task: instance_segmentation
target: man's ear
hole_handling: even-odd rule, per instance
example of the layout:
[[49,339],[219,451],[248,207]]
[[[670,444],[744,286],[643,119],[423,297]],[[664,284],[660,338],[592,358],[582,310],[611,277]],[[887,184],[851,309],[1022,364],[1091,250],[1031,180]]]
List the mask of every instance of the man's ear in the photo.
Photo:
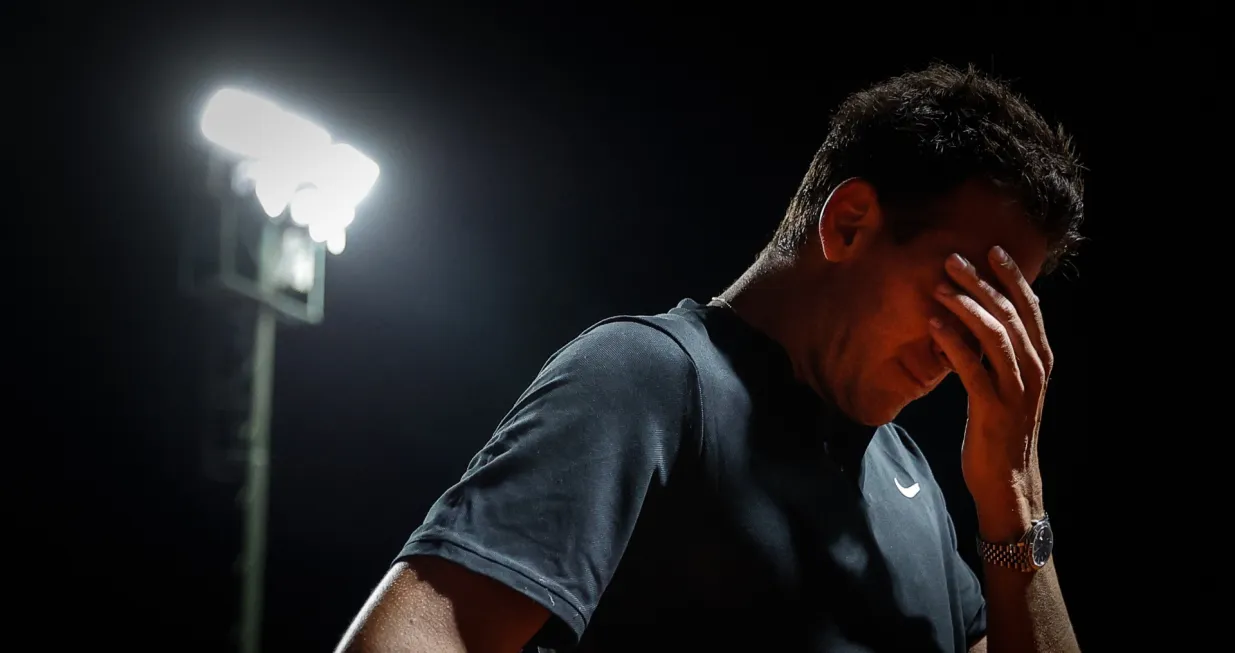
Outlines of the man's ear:
[[843,182],[831,193],[822,210],[818,226],[818,243],[827,261],[838,262],[850,259],[865,249],[874,241],[883,225],[883,217],[874,187],[868,182],[859,178],[852,178]]

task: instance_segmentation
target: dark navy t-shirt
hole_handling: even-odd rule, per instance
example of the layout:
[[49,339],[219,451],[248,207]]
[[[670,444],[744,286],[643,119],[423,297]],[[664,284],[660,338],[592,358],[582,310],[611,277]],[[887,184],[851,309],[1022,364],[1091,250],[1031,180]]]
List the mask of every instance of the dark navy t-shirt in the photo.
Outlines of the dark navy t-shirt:
[[501,582],[546,607],[553,615],[529,647],[563,651],[962,651],[984,635],[987,618],[978,580],[957,553],[956,535],[942,495],[920,450],[903,429],[893,424],[872,428],[853,423],[795,379],[785,350],[728,310],[686,300],[666,315],[616,318],[597,324],[553,355],[458,481],[440,497],[398,556],[437,555]]

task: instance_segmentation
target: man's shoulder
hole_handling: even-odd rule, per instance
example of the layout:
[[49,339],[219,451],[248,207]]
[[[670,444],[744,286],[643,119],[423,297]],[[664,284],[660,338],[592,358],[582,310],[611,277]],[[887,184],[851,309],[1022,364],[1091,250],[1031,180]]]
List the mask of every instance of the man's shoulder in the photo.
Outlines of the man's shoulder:
[[680,376],[694,373],[694,365],[683,344],[675,333],[681,330],[671,321],[682,318],[667,314],[646,316],[628,315],[611,317],[588,327],[556,351],[545,364],[545,371],[553,368],[600,373],[616,381],[662,376]]
[[905,428],[894,422],[890,422],[877,429],[874,440],[883,452],[884,456],[901,466],[912,468],[913,471],[930,479],[931,483],[935,482],[930,465],[925,455]]
[[591,325],[555,353],[554,357],[572,353],[581,353],[632,357],[635,364],[681,366],[690,364],[695,342],[705,334],[702,324],[694,313],[680,305],[675,310],[657,314],[629,314],[610,317]]
[[925,462],[925,457],[921,450],[906,429],[896,422],[889,422],[878,429],[877,436],[886,448],[902,451],[907,455],[915,459]]

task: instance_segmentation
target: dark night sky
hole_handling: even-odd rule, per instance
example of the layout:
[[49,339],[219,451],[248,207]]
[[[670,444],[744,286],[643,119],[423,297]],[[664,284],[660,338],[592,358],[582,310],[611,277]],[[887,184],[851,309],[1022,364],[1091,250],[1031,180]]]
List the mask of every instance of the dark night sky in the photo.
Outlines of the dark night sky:
[[[19,248],[9,256],[15,373],[9,379],[17,441],[19,516],[27,522],[15,562],[43,648],[119,642],[131,650],[226,651],[238,590],[231,568],[239,546],[238,484],[205,475],[201,453],[204,362],[226,334],[217,314],[177,292],[177,242],[187,223],[211,216],[196,120],[203,96],[220,83],[259,82],[380,162],[383,177],[359,213],[346,253],[329,261],[325,324],[281,330],[278,343],[266,641],[270,651],[328,650],[430,504],[459,473],[548,355],[588,325],[610,314],[663,311],[685,296],[705,300],[737,276],[768,238],[826,130],[826,115],[846,93],[875,80],[937,60],[976,64],[1010,79],[1050,118],[1069,127],[1089,168],[1087,243],[1074,271],[1047,279],[1040,291],[1058,361],[1041,449],[1060,575],[1083,647],[1101,651],[1133,635],[1141,642],[1213,634],[1197,614],[1226,564],[1207,560],[1205,542],[1217,536],[1202,498],[1218,481],[1192,471],[1217,454],[1230,358],[1219,319],[1231,290],[1211,281],[1229,261],[1230,205],[1219,182],[1230,170],[1230,85],[1218,81],[1225,36],[1212,35],[1213,12],[1182,7],[1084,11],[1033,18],[990,10],[901,17],[902,26],[811,9],[766,16],[649,11],[641,15],[537,9],[384,10],[349,2],[325,11],[208,7],[23,18],[11,60],[20,197]],[[909,408],[903,421],[933,460],[965,542],[975,528],[958,467],[965,397],[951,380],[937,394]]]

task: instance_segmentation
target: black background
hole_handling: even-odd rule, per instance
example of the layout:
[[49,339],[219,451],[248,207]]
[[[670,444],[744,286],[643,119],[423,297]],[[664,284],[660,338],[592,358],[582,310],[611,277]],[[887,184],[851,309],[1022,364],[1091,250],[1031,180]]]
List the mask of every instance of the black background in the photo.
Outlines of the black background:
[[[8,273],[10,474],[17,513],[9,547],[19,640],[54,649],[90,644],[141,650],[228,651],[239,591],[232,566],[240,546],[236,477],[206,467],[201,445],[206,362],[228,337],[218,313],[178,292],[178,237],[215,210],[203,188],[206,151],[195,125],[204,96],[220,83],[257,83],[378,160],[383,176],[357,217],[346,252],[329,260],[325,324],[279,332],[265,648],[274,651],[329,650],[431,502],[459,473],[548,355],[580,330],[609,314],[663,311],[684,296],[704,300],[736,278],[770,235],[826,131],[826,116],[846,94],[864,84],[938,60],[975,65],[1008,79],[1050,119],[1068,126],[1088,167],[1086,243],[1076,265],[1043,282],[1040,291],[1057,360],[1040,447],[1060,578],[1083,648],[1110,651],[1126,644],[1175,649],[1225,633],[1225,623],[1206,617],[1231,579],[1222,534],[1231,511],[1217,502],[1226,444],[1230,235],[1227,43],[1213,9],[1175,4],[925,8],[810,6],[789,10],[670,8],[569,10],[545,5],[400,9],[351,3],[311,8],[215,4],[142,9],[35,7],[10,20],[9,161],[18,198],[12,205]],[[901,420],[926,450],[947,493],[963,542],[973,535],[972,505],[958,473],[964,394],[952,380]]]

